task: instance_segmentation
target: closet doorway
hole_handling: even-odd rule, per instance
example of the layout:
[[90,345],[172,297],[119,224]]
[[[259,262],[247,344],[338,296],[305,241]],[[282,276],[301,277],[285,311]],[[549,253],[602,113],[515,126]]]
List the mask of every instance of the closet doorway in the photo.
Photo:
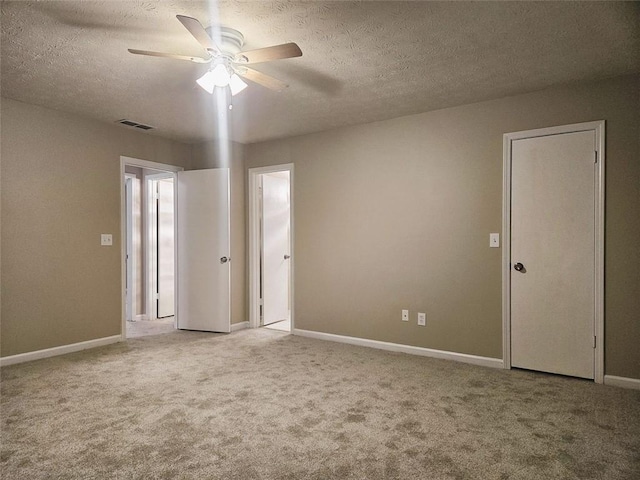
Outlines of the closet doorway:
[[292,203],[293,181],[293,164],[249,169],[250,235],[250,324],[252,328],[263,326],[272,329],[290,332],[293,328],[293,256],[292,252],[293,238],[293,207]]

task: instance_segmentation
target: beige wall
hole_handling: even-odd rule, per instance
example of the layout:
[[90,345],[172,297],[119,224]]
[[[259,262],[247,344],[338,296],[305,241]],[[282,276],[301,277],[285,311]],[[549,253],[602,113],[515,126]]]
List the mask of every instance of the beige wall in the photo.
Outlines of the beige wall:
[[231,205],[230,209],[231,247],[231,324],[248,321],[246,314],[247,301],[246,276],[245,219],[245,174],[243,145],[232,142],[226,142],[222,145],[216,142],[210,142],[193,145],[192,169],[221,168],[230,168],[230,191]]
[[[638,77],[625,77],[596,83],[577,85],[301,137],[246,146],[231,144],[232,245],[232,323],[246,321],[245,250],[245,168],[294,162],[295,182],[296,328],[314,330],[498,358],[501,354],[501,310],[500,249],[488,249],[488,233],[501,231],[502,133],[599,119],[607,120],[606,325],[606,374],[640,378],[640,268],[640,201],[640,109]],[[119,155],[195,168],[222,167],[216,143],[191,146],[2,98],[1,251],[1,356],[5,356],[119,334],[121,325],[120,218]],[[99,246],[99,233],[114,233],[114,247]],[[417,311],[427,311],[427,328],[416,326]],[[399,320],[401,308],[411,309],[410,323]]]
[[[637,76],[576,85],[305,136],[246,146],[246,168],[292,162],[295,166],[295,328],[339,334],[497,358],[501,358],[501,249],[488,248],[489,232],[501,232],[503,133],[602,119],[607,121],[606,215],[606,374],[640,378],[640,268],[640,121],[639,80]],[[417,327],[416,312],[427,312],[427,327]],[[402,308],[411,309],[410,323],[400,322]]]
[[[1,231],[2,258],[1,355],[6,356],[120,334],[121,320],[120,155],[190,168],[191,146],[95,121],[3,98],[1,105],[2,126]],[[100,247],[100,233],[113,233],[113,247]]]

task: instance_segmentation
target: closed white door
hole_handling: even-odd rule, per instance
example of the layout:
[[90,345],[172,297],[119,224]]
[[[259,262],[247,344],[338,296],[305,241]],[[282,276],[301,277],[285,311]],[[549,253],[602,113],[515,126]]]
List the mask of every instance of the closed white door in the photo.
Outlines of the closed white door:
[[595,266],[595,134],[592,130],[513,140],[511,148],[511,309],[511,366],[584,378],[594,378]]
[[263,326],[276,322],[288,319],[289,315],[290,224],[290,196],[289,172],[279,172],[272,174],[264,174],[262,181],[263,203],[262,201],[263,248],[262,252],[263,264],[262,288],[263,298]]
[[158,288],[157,313],[157,318],[175,316],[175,284],[174,271],[175,265],[174,234],[174,178],[168,178],[157,181],[157,261],[157,284]]
[[178,329],[218,332],[230,332],[230,243],[229,200],[229,169],[215,169],[178,172],[176,188],[177,247]]

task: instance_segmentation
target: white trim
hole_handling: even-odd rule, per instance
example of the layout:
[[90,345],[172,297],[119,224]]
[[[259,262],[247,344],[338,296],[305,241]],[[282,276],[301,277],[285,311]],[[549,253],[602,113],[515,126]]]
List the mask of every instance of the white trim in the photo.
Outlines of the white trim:
[[510,292],[510,277],[511,187],[511,145],[513,140],[585,131],[594,131],[595,137],[595,149],[597,153],[597,162],[595,166],[595,211],[594,215],[595,241],[595,305],[594,334],[596,338],[594,373],[594,382],[599,383],[604,383],[604,248],[605,186],[605,120],[509,133],[503,135],[503,217],[502,221],[503,235],[502,283],[503,365],[505,369],[511,369]]
[[510,324],[511,311],[510,292],[510,273],[511,241],[510,237],[511,225],[510,217],[511,209],[511,143],[506,134],[503,137],[503,195],[502,218],[502,247],[503,251],[502,260],[502,315],[503,331],[502,340],[504,369],[511,369],[511,348],[510,341],[511,337]]
[[640,379],[639,379],[609,375],[604,375],[604,384],[607,385],[624,388],[636,390],[640,390]]
[[0,366],[5,366],[32,361],[62,355],[79,351],[107,345],[122,341],[122,335],[116,335],[62,346],[35,351],[9,356],[0,358]]
[[291,333],[295,335],[317,339],[383,350],[455,361],[486,367],[495,368],[503,368],[503,363],[502,359],[478,356],[467,354],[406,345],[367,339],[299,329],[292,329]]
[[184,167],[150,161],[135,158],[131,157],[121,156],[121,165],[126,165],[148,169],[158,170],[160,172],[174,172],[183,171]]
[[594,329],[596,337],[595,364],[594,379],[595,383],[603,383],[605,370],[604,357],[605,346],[604,342],[605,332],[604,288],[605,278],[605,155],[605,120],[593,123],[596,139],[595,147],[598,155],[595,176],[595,204],[595,248],[596,252],[595,267],[595,324]]
[[230,329],[231,332],[239,331],[240,330],[249,328],[249,322],[247,321],[231,324]]
[[260,262],[259,213],[259,197],[258,193],[259,183],[259,175],[269,173],[285,171],[289,171],[290,203],[290,285],[291,307],[290,317],[291,321],[291,330],[294,330],[294,307],[295,297],[294,293],[295,283],[294,279],[295,273],[295,255],[294,248],[295,244],[294,209],[294,163],[284,164],[264,167],[252,168],[248,169],[248,192],[249,250],[248,254],[249,286],[249,328],[260,328],[260,306],[259,301],[260,275]]
[[[125,189],[123,178],[124,178],[126,165],[148,169],[153,169],[162,172],[174,172],[183,171],[184,167],[148,161],[124,156],[120,156],[120,189],[121,207],[120,211],[121,247],[121,339],[126,341],[126,295],[125,291],[126,279],[126,266],[125,262],[126,248],[126,231],[125,224],[126,220]],[[147,294],[146,305],[148,306],[151,300]],[[177,297],[176,300],[176,313],[175,320],[177,323]],[[145,314],[150,315],[148,307]],[[145,182],[143,177],[140,182]],[[175,264],[177,269],[177,261]]]

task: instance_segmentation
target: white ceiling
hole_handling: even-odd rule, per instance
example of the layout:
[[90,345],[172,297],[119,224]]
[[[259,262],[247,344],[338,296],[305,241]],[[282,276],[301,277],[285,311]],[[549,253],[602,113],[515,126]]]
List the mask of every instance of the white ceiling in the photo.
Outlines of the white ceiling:
[[[245,143],[309,133],[349,125],[375,121],[542,89],[553,85],[640,72],[640,2],[526,2],[216,1],[1,1],[1,84],[3,96],[109,122],[125,118],[158,128],[149,133],[192,143],[224,136]],[[279,94],[254,84],[235,98],[228,129],[222,128],[211,96],[194,84],[208,66],[174,60],[128,54],[127,47],[202,56],[203,50],[176,18],[176,13],[196,17],[205,26],[215,23],[237,28],[245,35],[245,50],[293,41],[302,48],[303,57],[255,65],[256,69],[287,82],[291,86]]]

